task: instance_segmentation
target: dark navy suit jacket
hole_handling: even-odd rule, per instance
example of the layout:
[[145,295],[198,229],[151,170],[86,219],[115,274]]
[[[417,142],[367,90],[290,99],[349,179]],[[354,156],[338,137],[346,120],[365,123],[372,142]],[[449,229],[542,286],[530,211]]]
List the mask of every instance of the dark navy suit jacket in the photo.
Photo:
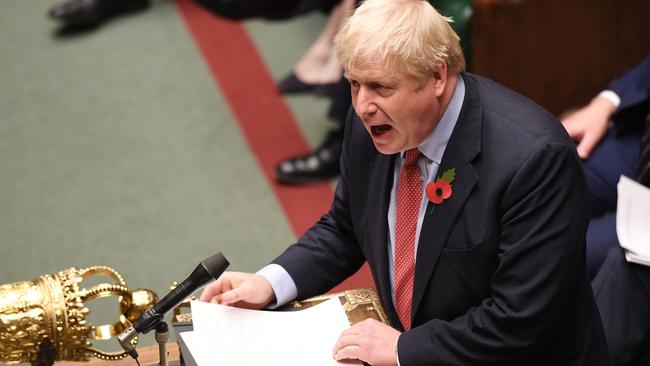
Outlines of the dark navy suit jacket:
[[628,129],[637,130],[641,128],[649,111],[650,101],[650,53],[643,61],[611,84],[609,89],[615,92],[621,99],[621,103],[613,117],[615,123],[615,127],[619,130],[624,130]]
[[[605,259],[592,283],[605,332],[609,351],[615,365],[650,365],[650,267],[629,263],[625,259],[624,253],[616,239],[615,226],[616,214],[610,214],[606,220],[593,221],[591,230],[605,237],[612,237],[612,242],[589,243],[597,249],[610,248]],[[631,131],[638,132],[643,125],[650,111],[650,54],[641,63],[614,82],[610,87],[622,100],[614,116],[615,128],[619,131]],[[630,162],[622,160],[628,156],[619,152],[631,148],[625,144],[636,143],[636,134],[633,139],[610,138],[600,159],[589,162],[592,170],[598,169],[608,172],[603,176],[612,176],[611,170],[616,172]],[[643,184],[650,186],[647,169],[643,177],[638,177]],[[640,150],[648,157],[650,146],[641,146]],[[648,163],[644,160],[635,162],[640,165]],[[603,197],[603,193],[599,192],[594,196]],[[616,208],[616,202],[610,202],[611,206]],[[610,182],[612,186],[616,183]]]
[[[418,245],[413,296],[413,329],[400,335],[398,349],[401,365],[609,365],[602,329],[585,269],[584,238],[587,223],[585,182],[575,148],[560,123],[551,115],[527,99],[487,79],[464,73],[466,93],[458,121],[446,149],[438,172],[456,168],[452,196],[425,216]],[[330,211],[274,262],[284,267],[296,282],[299,299],[324,293],[353,273],[368,260],[378,292],[394,326],[400,327],[391,298],[388,259],[387,216],[395,156],[379,154],[358,117],[351,112],[347,125],[341,163],[341,176]]]

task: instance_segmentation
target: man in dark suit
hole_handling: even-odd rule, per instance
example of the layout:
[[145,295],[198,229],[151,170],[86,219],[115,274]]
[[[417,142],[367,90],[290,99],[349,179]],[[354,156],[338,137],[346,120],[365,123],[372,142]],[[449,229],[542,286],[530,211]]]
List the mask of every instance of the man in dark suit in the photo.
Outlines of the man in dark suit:
[[619,245],[616,229],[617,197],[617,184],[621,175],[636,179],[640,183],[650,187],[650,54],[642,62],[613,82],[607,90],[602,92],[587,105],[563,121],[572,137],[579,141],[578,151],[585,160],[584,164],[590,195],[590,221],[587,236],[587,261],[590,274],[594,276],[592,284],[597,304],[602,320],[608,347],[614,366],[650,365],[650,267],[627,262],[623,251]]
[[650,185],[650,172],[645,165],[648,157],[639,156],[643,151],[641,144],[647,116],[650,111],[650,54],[645,59],[611,84],[608,89],[595,96],[589,104],[563,119],[563,123],[572,138],[578,142],[577,149],[580,156],[584,160],[583,165],[589,190],[589,212],[590,222],[587,233],[587,268],[591,277],[595,276],[610,249],[618,246],[616,231],[617,184],[621,175],[646,181],[646,185]]
[[382,302],[388,313],[392,327],[373,320],[362,321],[343,332],[332,352],[335,360],[356,359],[375,365],[609,365],[604,337],[585,269],[584,238],[586,227],[586,187],[576,150],[559,122],[533,102],[489,80],[463,72],[464,64],[458,37],[443,18],[424,0],[367,0],[356,11],[336,38],[337,53],[351,86],[354,111],[347,121],[341,161],[341,176],[330,211],[271,264],[255,274],[229,273],[207,287],[200,299],[253,308],[268,307],[326,292],[368,261]]

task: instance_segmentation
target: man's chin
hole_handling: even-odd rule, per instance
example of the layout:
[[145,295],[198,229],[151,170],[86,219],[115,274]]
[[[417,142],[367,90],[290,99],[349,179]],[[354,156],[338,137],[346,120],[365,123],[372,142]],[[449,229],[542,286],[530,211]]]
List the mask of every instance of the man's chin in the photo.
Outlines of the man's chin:
[[400,152],[400,149],[391,144],[383,144],[379,143],[374,140],[373,139],[373,143],[378,152],[385,155],[392,155],[396,153]]

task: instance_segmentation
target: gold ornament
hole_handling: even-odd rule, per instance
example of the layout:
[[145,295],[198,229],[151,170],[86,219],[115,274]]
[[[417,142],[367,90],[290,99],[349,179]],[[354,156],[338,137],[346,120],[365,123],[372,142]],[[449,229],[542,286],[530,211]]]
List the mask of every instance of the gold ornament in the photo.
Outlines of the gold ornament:
[[[122,276],[111,267],[97,266],[83,269],[70,268],[51,275],[43,275],[34,280],[0,285],[0,361],[10,364],[22,362],[43,363],[36,360],[43,357],[53,360],[87,361],[89,357],[96,357],[107,360],[116,360],[126,357],[126,352],[105,352],[93,347],[91,340],[109,340],[124,330],[144,312],[158,301],[157,294],[147,289],[129,290]],[[109,296],[118,296],[120,311],[118,321],[112,324],[97,326],[87,323],[86,316],[90,311],[85,305],[88,301]],[[116,283],[101,283],[88,289],[80,288],[80,282],[95,275],[111,277]],[[133,343],[137,344],[137,337]]]

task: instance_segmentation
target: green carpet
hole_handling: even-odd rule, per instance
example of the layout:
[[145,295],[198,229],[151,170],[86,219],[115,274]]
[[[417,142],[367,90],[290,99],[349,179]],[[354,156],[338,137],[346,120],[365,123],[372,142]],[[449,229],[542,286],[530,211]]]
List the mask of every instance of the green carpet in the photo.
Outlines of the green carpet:
[[[45,16],[53,1],[6,0],[0,13],[0,186],[0,280],[2,284],[31,279],[67,268],[106,265],[119,270],[131,288],[147,287],[164,296],[171,282],[183,280],[200,261],[220,250],[230,261],[232,270],[253,271],[264,265],[295,239],[271,189],[262,174],[218,88],[171,1],[156,1],[148,11],[113,20],[90,32],[68,37],[55,36],[57,25]],[[325,20],[320,13],[285,22],[249,21],[246,26],[275,79],[285,75],[319,32]],[[286,98],[308,141],[315,146],[330,126],[325,117],[328,101],[311,96]]]

